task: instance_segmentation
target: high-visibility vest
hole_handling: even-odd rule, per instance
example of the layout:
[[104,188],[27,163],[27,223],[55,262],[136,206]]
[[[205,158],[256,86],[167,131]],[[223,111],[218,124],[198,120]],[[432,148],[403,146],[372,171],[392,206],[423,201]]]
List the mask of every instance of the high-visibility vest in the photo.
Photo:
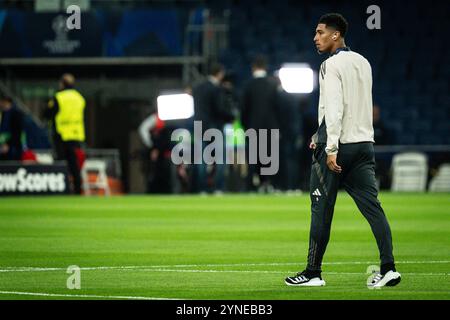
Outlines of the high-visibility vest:
[[84,141],[85,139],[84,116],[85,100],[77,90],[73,89],[68,89],[56,93],[55,97],[59,107],[59,110],[55,118],[55,122],[56,130],[63,141]]

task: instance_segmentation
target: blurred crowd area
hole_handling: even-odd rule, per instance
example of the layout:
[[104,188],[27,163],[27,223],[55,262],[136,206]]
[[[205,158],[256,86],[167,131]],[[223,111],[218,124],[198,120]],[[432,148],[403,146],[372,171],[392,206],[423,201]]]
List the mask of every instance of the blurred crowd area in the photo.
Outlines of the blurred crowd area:
[[[323,13],[338,12],[345,16],[350,25],[346,43],[351,49],[364,55],[372,65],[373,75],[374,123],[376,145],[399,146],[434,146],[438,152],[429,155],[431,169],[436,168],[448,158],[448,151],[439,152],[439,146],[450,146],[450,98],[449,83],[450,65],[444,61],[449,44],[441,35],[449,29],[449,1],[357,1],[291,1],[285,0],[225,1],[40,1],[7,0],[0,2],[0,42],[6,45],[0,46],[0,90],[24,113],[22,143],[30,150],[52,150],[48,121],[41,115],[58,88],[58,79],[65,71],[76,75],[76,87],[86,99],[85,121],[86,135],[85,146],[92,149],[119,149],[124,192],[150,192],[163,193],[204,191],[195,180],[198,174],[193,166],[180,167],[160,160],[172,145],[167,139],[173,129],[189,125],[172,122],[150,128],[152,137],[165,142],[148,145],[139,130],[145,120],[156,113],[157,97],[168,90],[193,91],[208,80],[213,64],[222,63],[225,72],[219,86],[227,101],[225,108],[234,116],[222,124],[234,127],[242,125],[242,109],[245,90],[254,75],[252,65],[258,57],[265,57],[267,75],[277,83],[277,71],[286,62],[307,63],[316,73],[325,57],[316,53],[312,40],[317,21]],[[316,79],[314,91],[308,94],[289,95],[279,86],[276,110],[281,133],[280,148],[280,169],[267,186],[248,175],[252,170],[247,166],[226,165],[219,170],[220,182],[215,181],[218,167],[210,166],[201,169],[206,176],[207,191],[252,191],[271,192],[291,190],[307,190],[311,155],[307,143],[317,127],[318,84]],[[61,25],[62,17],[68,18],[64,9],[69,2],[79,4],[82,9],[81,29],[68,31]],[[391,181],[391,162],[394,152],[379,153],[379,182],[381,188],[389,188]],[[381,11],[381,30],[367,29],[367,6],[377,4]]]

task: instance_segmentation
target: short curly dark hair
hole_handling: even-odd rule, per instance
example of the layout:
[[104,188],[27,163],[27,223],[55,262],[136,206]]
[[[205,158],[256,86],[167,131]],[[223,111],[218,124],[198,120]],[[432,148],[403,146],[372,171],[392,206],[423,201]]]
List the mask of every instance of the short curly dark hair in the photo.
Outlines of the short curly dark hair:
[[255,56],[252,62],[252,65],[254,68],[265,69],[267,68],[267,59],[265,55],[260,54],[256,56]]
[[225,72],[225,67],[220,63],[215,62],[211,64],[210,67],[209,75],[216,76],[221,72]]
[[340,32],[341,36],[345,37],[346,34],[348,29],[348,23],[344,17],[341,14],[337,13],[330,13],[323,15],[319,20],[319,24],[324,24],[328,27],[330,27]]

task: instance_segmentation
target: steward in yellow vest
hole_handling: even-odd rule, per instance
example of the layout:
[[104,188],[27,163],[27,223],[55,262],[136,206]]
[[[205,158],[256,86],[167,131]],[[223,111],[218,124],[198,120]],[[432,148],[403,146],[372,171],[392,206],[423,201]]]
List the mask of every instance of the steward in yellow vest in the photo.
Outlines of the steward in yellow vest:
[[50,101],[44,113],[44,117],[52,121],[53,143],[57,160],[66,160],[68,165],[69,173],[73,176],[74,191],[77,195],[81,193],[81,177],[80,173],[82,162],[79,157],[84,158],[84,153],[82,150],[82,144],[85,140],[84,113],[86,102],[82,95],[74,88],[75,80],[74,76],[70,74],[65,74],[61,77],[60,84],[60,89]]

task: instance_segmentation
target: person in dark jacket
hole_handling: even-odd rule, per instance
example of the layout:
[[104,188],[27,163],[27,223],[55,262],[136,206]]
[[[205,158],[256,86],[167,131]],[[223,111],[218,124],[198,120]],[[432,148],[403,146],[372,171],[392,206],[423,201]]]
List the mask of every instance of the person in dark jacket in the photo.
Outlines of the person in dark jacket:
[[0,98],[0,109],[1,113],[0,118],[0,160],[7,160],[16,161],[21,159],[23,151],[22,136],[24,129],[24,113],[14,105],[13,101],[10,97],[1,95]]
[[[201,121],[203,131],[214,128],[223,132],[224,125],[229,122],[233,121],[234,117],[230,107],[227,102],[227,98],[221,83],[225,75],[225,68],[220,64],[212,64],[208,78],[197,86],[193,87],[193,93],[195,112],[195,121]],[[216,181],[208,186],[207,166],[202,160],[202,164],[196,164],[193,168],[193,192],[219,191],[223,191],[223,164],[215,163],[212,168],[215,175],[215,179],[209,179],[209,181]],[[203,150],[204,146],[203,142],[200,142]]]
[[[266,59],[262,56],[258,56],[253,62],[252,67],[253,78],[247,84],[244,89],[241,105],[241,119],[244,130],[253,129],[257,130],[262,129],[280,129],[280,114],[278,108],[278,81],[274,78],[268,76]],[[271,176],[265,176],[260,174],[261,165],[258,160],[258,164],[249,164],[248,183],[248,188],[252,191],[259,189],[259,191],[268,192],[273,189]],[[270,145],[270,139],[269,137],[267,150],[271,150]]]

